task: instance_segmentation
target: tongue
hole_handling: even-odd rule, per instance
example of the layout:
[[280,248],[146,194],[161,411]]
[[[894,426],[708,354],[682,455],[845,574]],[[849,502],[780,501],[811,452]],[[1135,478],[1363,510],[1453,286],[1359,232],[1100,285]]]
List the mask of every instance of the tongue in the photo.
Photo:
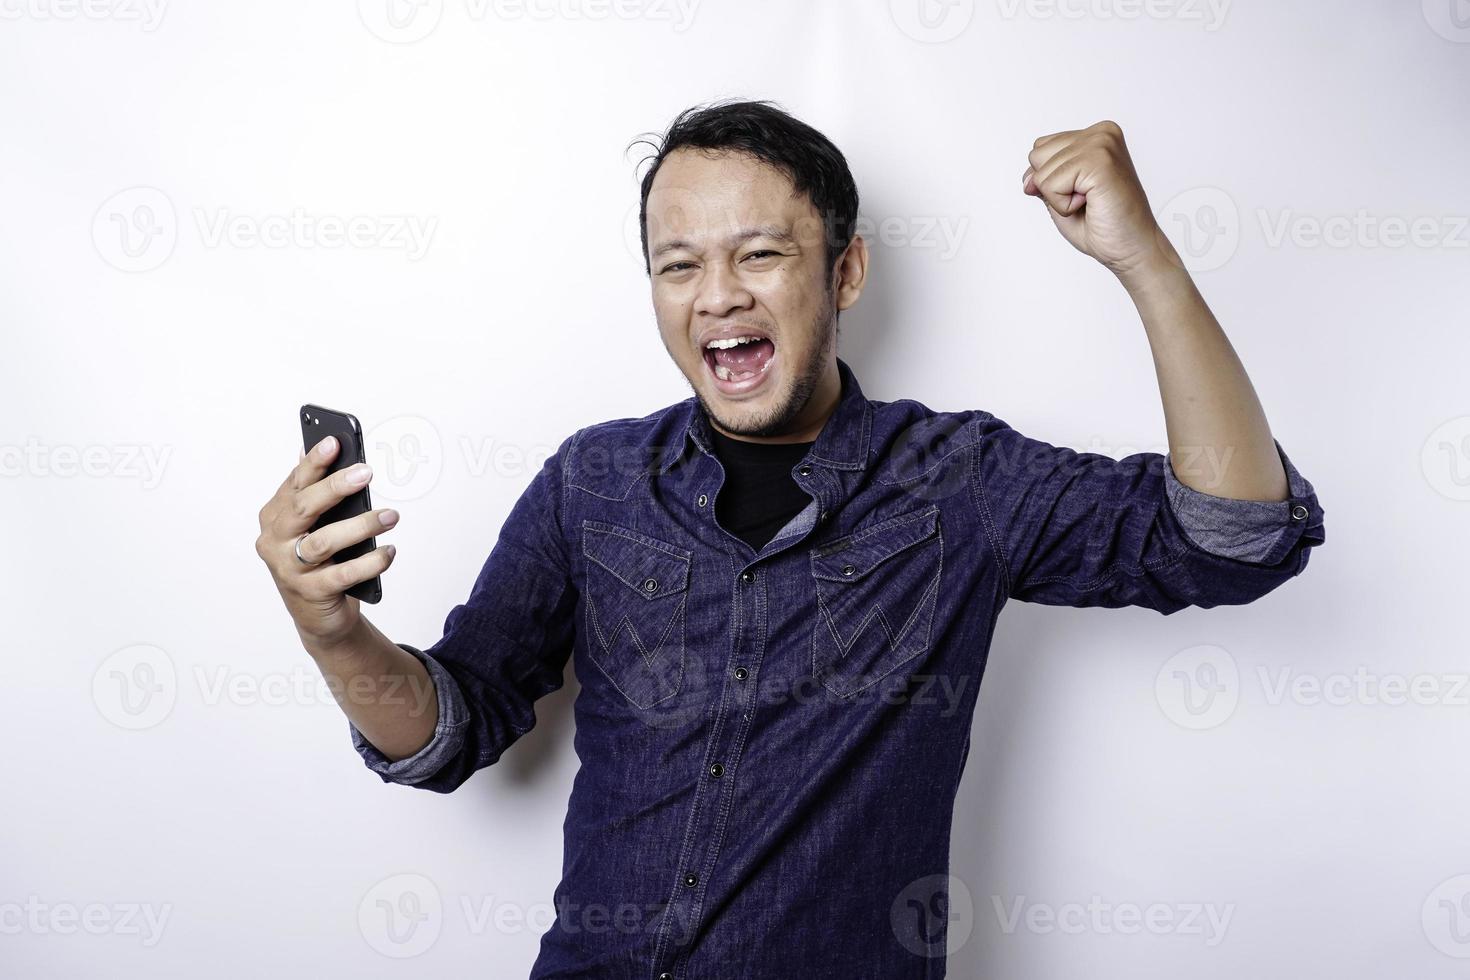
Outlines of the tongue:
[[752,341],[727,349],[715,349],[714,354],[715,364],[722,365],[737,376],[744,372],[755,372],[760,370],[773,354],[775,346],[767,339]]

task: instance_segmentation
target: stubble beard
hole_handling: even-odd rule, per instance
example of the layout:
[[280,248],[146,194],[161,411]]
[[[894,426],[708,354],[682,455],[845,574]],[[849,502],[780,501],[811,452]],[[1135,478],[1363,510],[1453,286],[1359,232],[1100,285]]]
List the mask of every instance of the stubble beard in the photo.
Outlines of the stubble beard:
[[725,432],[740,436],[766,438],[784,435],[807,406],[820,381],[828,358],[835,342],[835,331],[832,327],[835,310],[834,291],[829,288],[826,294],[826,302],[816,318],[821,343],[813,348],[804,362],[795,373],[789,391],[779,404],[763,415],[736,422],[713,410],[696,388],[694,394],[706,416],[715,420]]

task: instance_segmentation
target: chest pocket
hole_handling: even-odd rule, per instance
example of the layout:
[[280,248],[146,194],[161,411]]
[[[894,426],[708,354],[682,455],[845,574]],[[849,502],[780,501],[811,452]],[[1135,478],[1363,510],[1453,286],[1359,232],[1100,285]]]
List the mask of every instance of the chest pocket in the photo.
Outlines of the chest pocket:
[[920,511],[900,515],[812,550],[809,555],[818,609],[812,640],[813,673],[828,690],[840,696],[850,696],[875,683],[929,649],[942,568],[942,536],[937,505]]
[[685,615],[692,552],[629,529],[591,520],[583,520],[582,540],[586,566],[585,612],[589,655],[621,694],[638,708],[648,708],[676,694],[682,682],[685,648]]

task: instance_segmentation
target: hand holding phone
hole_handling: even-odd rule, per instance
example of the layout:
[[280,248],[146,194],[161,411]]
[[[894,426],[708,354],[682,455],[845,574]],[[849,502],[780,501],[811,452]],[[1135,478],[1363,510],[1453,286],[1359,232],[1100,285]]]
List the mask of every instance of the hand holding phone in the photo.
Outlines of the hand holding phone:
[[364,460],[361,428],[351,415],[305,404],[298,414],[303,434],[303,454],[259,513],[260,532],[255,549],[269,570],[304,643],[313,651],[335,648],[352,639],[364,622],[359,614],[359,601],[378,602],[382,595],[380,575],[393,563],[394,546],[377,547],[375,537],[395,526],[399,517],[393,509],[373,510],[366,489],[372,475]]
[[[335,438],[338,448],[335,457],[328,465],[324,476],[329,477],[358,465],[365,466],[365,454],[361,428],[356,416],[308,404],[302,406],[299,415],[303,438],[303,449],[308,456],[321,441],[329,436]],[[372,514],[372,507],[368,487],[371,473],[358,489],[341,498],[314,521],[307,533],[315,533],[336,524],[344,525],[342,529],[323,536],[338,545],[330,554],[330,562],[342,564],[372,553],[377,547],[375,536],[370,533],[365,537],[352,534],[353,529],[362,528],[364,515]],[[356,582],[346,589],[346,594],[368,603],[378,603],[382,597],[381,578],[376,575]]]

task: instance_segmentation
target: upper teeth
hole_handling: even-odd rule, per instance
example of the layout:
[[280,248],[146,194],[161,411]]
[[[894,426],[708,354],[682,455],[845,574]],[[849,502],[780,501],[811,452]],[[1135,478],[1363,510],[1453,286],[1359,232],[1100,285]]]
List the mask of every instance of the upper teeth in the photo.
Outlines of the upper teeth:
[[763,338],[752,336],[741,336],[731,338],[711,340],[707,345],[707,348],[729,349],[742,343],[758,340]]

